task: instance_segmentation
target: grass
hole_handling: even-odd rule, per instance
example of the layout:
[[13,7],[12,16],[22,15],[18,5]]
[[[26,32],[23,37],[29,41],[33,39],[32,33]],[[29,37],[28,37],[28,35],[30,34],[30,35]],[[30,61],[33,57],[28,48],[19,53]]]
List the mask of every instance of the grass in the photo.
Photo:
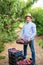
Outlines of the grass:
[[5,56],[0,56],[0,60],[3,59],[5,59]]
[[43,40],[41,39],[39,39],[38,41],[39,47],[40,45],[43,49]]
[[0,41],[0,54],[3,50],[4,52],[4,43]]

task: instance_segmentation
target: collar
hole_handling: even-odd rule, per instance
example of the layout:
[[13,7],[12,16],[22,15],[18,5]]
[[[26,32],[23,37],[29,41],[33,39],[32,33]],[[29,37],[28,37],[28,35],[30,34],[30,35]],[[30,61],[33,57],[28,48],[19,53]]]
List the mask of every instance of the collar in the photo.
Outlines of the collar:
[[32,22],[31,20],[30,22],[26,22],[26,24],[28,24]]

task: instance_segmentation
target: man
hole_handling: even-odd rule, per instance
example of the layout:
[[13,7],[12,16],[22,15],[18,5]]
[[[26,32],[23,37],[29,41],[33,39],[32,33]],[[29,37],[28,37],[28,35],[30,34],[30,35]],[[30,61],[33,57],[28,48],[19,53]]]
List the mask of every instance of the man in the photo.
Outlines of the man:
[[[32,22],[32,18],[31,14],[27,14],[25,17],[26,22],[23,27],[20,35],[20,37],[21,39],[23,35],[23,40],[27,41],[25,40],[27,40],[29,44],[31,50],[32,56],[32,60],[34,61],[34,65],[36,65],[35,62],[35,55],[34,42],[34,38],[36,35],[36,25]],[[27,46],[29,45],[24,45],[24,60],[26,58],[27,52]]]

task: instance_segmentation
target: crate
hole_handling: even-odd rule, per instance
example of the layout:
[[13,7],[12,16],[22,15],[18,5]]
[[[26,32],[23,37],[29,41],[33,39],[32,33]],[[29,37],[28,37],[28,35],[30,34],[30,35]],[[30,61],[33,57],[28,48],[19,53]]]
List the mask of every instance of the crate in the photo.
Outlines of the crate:
[[26,60],[21,60],[17,62],[17,65],[33,65],[34,64],[32,60],[28,59],[30,60],[28,60],[24,59]]
[[22,51],[17,50],[14,48],[10,48],[12,49],[8,49],[8,54],[11,56],[16,56],[16,57],[22,54]]
[[15,65],[17,61],[22,60],[23,60],[23,56],[22,51],[17,50],[14,48],[10,48],[12,49],[8,49],[8,53],[9,63],[11,65]]
[[9,62],[16,63],[18,61],[23,60],[23,56],[18,56],[20,57],[12,58],[14,57],[9,57]]
[[17,65],[17,63],[9,62],[9,65]]
[[26,40],[25,42],[23,39],[20,39],[16,40],[17,45],[18,44],[21,44],[26,45],[30,43]]
[[9,61],[9,65],[33,65],[34,64],[32,60],[33,59],[23,59],[23,56],[22,51],[17,50],[14,48],[10,48],[12,49],[8,49],[8,53]]

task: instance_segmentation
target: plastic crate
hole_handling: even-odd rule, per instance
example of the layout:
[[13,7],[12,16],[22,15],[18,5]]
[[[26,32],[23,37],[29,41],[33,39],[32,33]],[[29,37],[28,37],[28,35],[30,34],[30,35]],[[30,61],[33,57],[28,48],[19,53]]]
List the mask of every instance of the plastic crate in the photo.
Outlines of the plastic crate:
[[16,62],[20,60],[23,60],[23,55],[16,57],[9,57],[9,61],[12,62]]
[[16,40],[17,45],[18,44],[21,44],[26,45],[30,43],[26,40],[25,42],[23,39],[20,39]]
[[17,63],[9,62],[9,65],[17,65]]
[[15,65],[17,61],[22,60],[23,60],[23,56],[22,51],[17,50],[14,48],[10,48],[9,50],[8,48],[8,52],[9,64],[12,65],[10,64]]
[[29,60],[24,59],[26,60],[21,60],[17,62],[17,65],[33,65],[33,61],[29,59]]
[[11,56],[16,56],[16,57],[22,54],[22,51],[17,50],[14,48],[10,48],[12,49],[8,49],[8,54]]

